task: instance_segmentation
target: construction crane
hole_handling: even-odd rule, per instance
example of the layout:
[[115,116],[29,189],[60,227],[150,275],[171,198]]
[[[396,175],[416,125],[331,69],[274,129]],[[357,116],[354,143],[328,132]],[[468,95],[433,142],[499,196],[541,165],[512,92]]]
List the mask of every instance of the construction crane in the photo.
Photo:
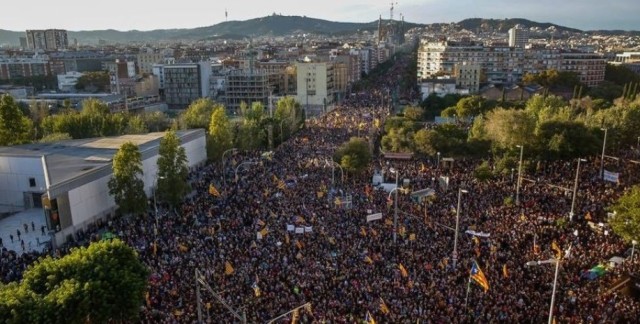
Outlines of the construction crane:
[[[394,2],[391,2],[390,5],[391,5],[390,8],[390,20],[393,21],[393,18],[394,14],[393,16],[394,6]],[[396,1],[395,3],[396,7],[398,4]]]

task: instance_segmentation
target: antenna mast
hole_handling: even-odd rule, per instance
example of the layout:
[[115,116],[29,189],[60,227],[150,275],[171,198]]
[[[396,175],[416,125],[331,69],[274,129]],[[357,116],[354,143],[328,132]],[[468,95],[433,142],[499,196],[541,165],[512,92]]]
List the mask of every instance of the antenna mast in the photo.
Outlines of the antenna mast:
[[227,20],[228,16],[228,12],[226,8],[225,9],[225,23]]
[[[391,5],[390,10],[390,20],[393,21],[394,13],[393,15],[394,7],[394,2],[391,2],[390,5]],[[395,6],[396,5],[399,3],[395,2]]]

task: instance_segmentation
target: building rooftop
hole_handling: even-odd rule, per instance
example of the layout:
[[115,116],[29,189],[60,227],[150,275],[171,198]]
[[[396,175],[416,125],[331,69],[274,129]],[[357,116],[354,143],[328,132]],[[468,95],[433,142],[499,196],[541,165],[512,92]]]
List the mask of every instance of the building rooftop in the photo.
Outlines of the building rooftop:
[[[137,144],[145,160],[145,152],[157,148],[165,132],[155,132],[141,135],[124,135],[120,136],[60,141],[53,143],[37,143],[6,147],[0,147],[0,157],[27,157],[40,158],[45,157],[48,174],[51,187],[70,181],[82,176],[108,168],[110,172],[112,159],[119,147],[126,142]],[[195,129],[176,132],[183,143],[204,130],[200,129]]]

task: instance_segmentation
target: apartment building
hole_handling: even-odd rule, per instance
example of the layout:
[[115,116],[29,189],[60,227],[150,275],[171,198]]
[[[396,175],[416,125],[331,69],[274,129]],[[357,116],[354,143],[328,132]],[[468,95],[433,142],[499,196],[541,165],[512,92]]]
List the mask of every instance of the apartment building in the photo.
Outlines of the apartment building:
[[329,107],[333,105],[334,101],[335,84],[334,65],[332,62],[296,62],[297,78],[297,100],[304,107],[308,116],[320,113],[324,111]]
[[211,72],[211,67],[209,62],[200,62],[198,63],[189,63],[165,65],[162,68],[164,97],[169,109],[185,109],[194,101],[200,98],[208,97],[210,84],[209,80]]
[[234,113],[239,113],[239,109],[242,102],[250,105],[254,102],[261,102],[266,108],[268,105],[268,100],[271,90],[269,80],[271,74],[263,70],[231,70],[226,76],[225,81],[226,107],[229,112]]
[[508,30],[508,43],[510,47],[516,47],[523,48],[527,45],[529,38],[529,30],[525,27],[519,24]]
[[161,53],[141,53],[136,56],[136,61],[140,74],[152,74],[153,70],[153,65],[163,63],[164,59],[164,55]]
[[455,65],[467,62],[470,64],[483,64],[485,61],[485,56],[484,47],[481,43],[469,41],[456,42],[450,41],[439,41],[435,42],[421,42],[418,53],[418,80],[430,79],[438,75],[453,75]]
[[616,54],[614,61],[609,63],[615,65],[624,65],[635,73],[640,74],[640,52],[625,52],[621,54]]
[[0,58],[0,80],[9,80],[19,78],[25,78],[37,76],[47,76],[52,74],[48,60],[44,58]]
[[590,87],[597,86],[604,81],[606,62],[603,55],[595,53],[569,52],[561,52],[562,61],[560,71],[565,72],[574,72],[579,76],[580,82]]
[[68,39],[66,30],[54,29],[48,29],[46,30],[27,30],[26,33],[27,48],[35,50],[48,50],[53,51],[68,48]]
[[476,63],[463,62],[455,65],[455,72],[454,74],[456,87],[460,88],[469,89],[470,93],[475,93],[479,91],[482,70],[480,64]]
[[261,70],[268,74],[269,78],[269,85],[274,95],[286,96],[287,95],[295,95],[296,91],[296,81],[295,66],[288,61],[278,60],[271,60],[269,61],[256,61],[254,64],[256,69]]
[[81,77],[85,74],[78,72],[70,72],[63,74],[59,74],[57,75],[58,83],[58,88],[60,91],[67,92],[73,92],[75,91],[75,87],[80,77]]

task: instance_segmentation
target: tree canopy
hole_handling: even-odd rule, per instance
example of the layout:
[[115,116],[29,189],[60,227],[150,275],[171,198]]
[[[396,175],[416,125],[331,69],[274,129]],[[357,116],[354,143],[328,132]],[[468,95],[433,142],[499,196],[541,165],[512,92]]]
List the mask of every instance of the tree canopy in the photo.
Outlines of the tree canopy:
[[8,95],[3,95],[0,98],[0,146],[5,146],[21,144],[30,142],[33,124],[29,118],[23,114],[19,107],[12,97]]
[[187,158],[184,147],[180,146],[180,139],[173,130],[167,132],[160,142],[159,151],[159,156],[157,162],[158,167],[157,182],[158,198],[168,203],[173,207],[177,207],[180,202],[189,189],[188,182],[188,171]]
[[121,212],[125,214],[138,214],[144,212],[147,206],[146,197],[144,190],[144,183],[141,178],[143,175],[141,154],[137,146],[131,142],[125,142],[116,153],[113,159],[113,177],[108,181],[109,192],[113,197]]
[[352,137],[349,141],[344,143],[339,147],[334,156],[334,160],[340,164],[347,172],[358,174],[367,168],[372,157],[371,151],[369,145],[366,140],[356,137]]
[[94,242],[89,247],[76,248],[69,254],[59,259],[55,259],[49,256],[36,262],[25,271],[22,283],[14,282],[5,286],[0,285],[0,317],[4,323],[82,323],[87,322],[104,323],[114,321],[136,321],[143,302],[147,284],[148,271],[139,259],[135,251],[120,240]]
[[223,106],[217,106],[212,112],[210,118],[210,123],[208,127],[209,135],[207,145],[208,158],[211,160],[217,161],[221,158],[224,151],[232,147],[233,138],[230,121]]
[[618,200],[610,209],[616,214],[609,220],[609,222],[614,232],[628,242],[633,240],[640,241],[640,186],[634,186],[621,197]]

